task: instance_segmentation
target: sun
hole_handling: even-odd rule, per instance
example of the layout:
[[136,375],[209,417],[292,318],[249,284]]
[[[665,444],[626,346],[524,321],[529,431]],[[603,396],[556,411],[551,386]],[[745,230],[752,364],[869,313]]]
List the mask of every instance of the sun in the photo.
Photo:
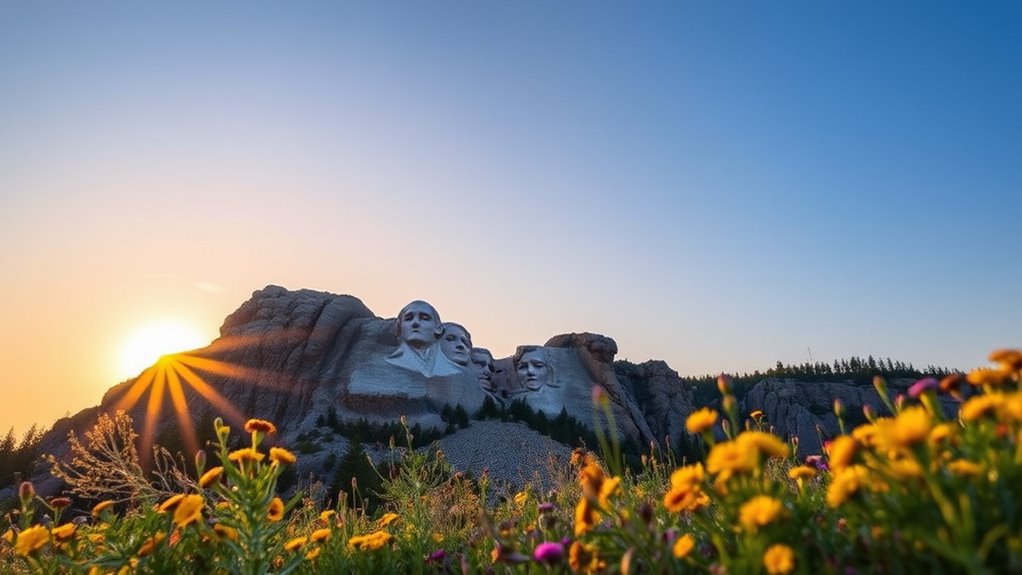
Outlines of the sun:
[[204,339],[199,330],[185,323],[172,320],[160,320],[144,325],[123,342],[120,348],[118,364],[118,370],[121,377],[128,378],[137,376],[144,370],[158,362],[164,356],[190,350],[206,345],[208,341]]

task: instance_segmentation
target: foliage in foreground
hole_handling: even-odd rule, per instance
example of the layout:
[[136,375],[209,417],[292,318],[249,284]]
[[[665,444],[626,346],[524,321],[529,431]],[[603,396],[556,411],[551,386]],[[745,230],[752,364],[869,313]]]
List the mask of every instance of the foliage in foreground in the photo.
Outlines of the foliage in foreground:
[[[440,452],[401,450],[400,464],[382,480],[383,509],[370,515],[355,497],[323,511],[314,487],[283,501],[277,493],[278,478],[296,456],[282,447],[263,448],[265,437],[276,430],[270,422],[250,419],[245,429],[252,439],[243,449],[228,449],[229,429],[217,421],[216,466],[208,467],[200,451],[193,487],[154,502],[142,495],[128,503],[100,502],[85,521],[67,520],[70,499],[41,500],[27,482],[19,490],[20,508],[0,544],[0,569],[4,572],[62,573],[455,573],[478,572],[672,573],[1009,573],[1022,571],[1022,350],[1002,350],[990,355],[997,367],[942,379],[922,378],[905,397],[889,398],[882,378],[874,383],[893,416],[881,419],[868,412],[866,423],[830,441],[824,454],[801,457],[793,446],[770,434],[760,412],[740,423],[728,378],[719,379],[722,412],[704,409],[692,413],[685,425],[710,447],[705,460],[678,467],[670,455],[648,454],[639,473],[622,468],[619,446],[601,430],[614,429],[611,411],[600,387],[593,394],[604,461],[581,449],[558,470],[561,478],[553,490],[543,493],[530,486],[515,494],[493,493],[485,475],[474,482],[452,472]],[[941,411],[937,393],[948,393],[964,401],[955,417]],[[844,408],[834,406],[840,421]]]

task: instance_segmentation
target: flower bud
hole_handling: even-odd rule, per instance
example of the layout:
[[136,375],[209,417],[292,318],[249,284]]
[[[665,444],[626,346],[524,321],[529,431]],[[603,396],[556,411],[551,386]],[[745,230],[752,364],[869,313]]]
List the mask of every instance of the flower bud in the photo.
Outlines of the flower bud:
[[207,457],[206,451],[201,449],[196,452],[195,457],[195,465],[197,473],[201,475],[204,469],[206,463]]
[[842,418],[845,414],[845,410],[843,404],[840,400],[836,398],[833,402],[833,410],[835,414],[838,418]]
[[718,389],[722,395],[728,395],[732,393],[732,380],[731,376],[722,373],[718,376],[717,381],[717,385]]
[[23,504],[27,504],[29,502],[35,497],[36,493],[33,484],[29,481],[25,481],[20,484],[19,489],[19,498]]
[[593,385],[591,392],[591,397],[593,405],[601,408],[605,407],[610,403],[605,389],[600,385]]

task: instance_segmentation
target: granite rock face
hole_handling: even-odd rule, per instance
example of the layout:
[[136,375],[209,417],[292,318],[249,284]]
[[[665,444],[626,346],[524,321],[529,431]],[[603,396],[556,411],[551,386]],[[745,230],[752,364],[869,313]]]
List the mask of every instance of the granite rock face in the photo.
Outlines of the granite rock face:
[[668,437],[675,439],[685,432],[685,420],[694,409],[692,401],[692,390],[688,384],[680,378],[678,373],[662,361],[652,360],[639,364],[620,361],[614,364],[615,373],[625,392],[640,409],[642,416],[654,439],[660,444]]

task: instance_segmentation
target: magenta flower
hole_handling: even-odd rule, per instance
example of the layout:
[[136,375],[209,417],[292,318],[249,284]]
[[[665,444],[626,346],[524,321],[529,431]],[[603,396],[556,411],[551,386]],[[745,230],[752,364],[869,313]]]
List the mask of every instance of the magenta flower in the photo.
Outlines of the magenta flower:
[[548,512],[553,511],[556,507],[554,503],[550,502],[545,502],[538,505],[538,509],[540,513]]
[[921,395],[927,391],[933,390],[935,391],[939,388],[939,383],[935,378],[927,377],[928,378],[921,379],[914,383],[908,390],[908,395],[914,399],[918,399]]
[[533,555],[536,561],[552,565],[560,562],[563,558],[565,552],[564,547],[561,543],[553,542],[545,542],[538,545],[535,549]]

